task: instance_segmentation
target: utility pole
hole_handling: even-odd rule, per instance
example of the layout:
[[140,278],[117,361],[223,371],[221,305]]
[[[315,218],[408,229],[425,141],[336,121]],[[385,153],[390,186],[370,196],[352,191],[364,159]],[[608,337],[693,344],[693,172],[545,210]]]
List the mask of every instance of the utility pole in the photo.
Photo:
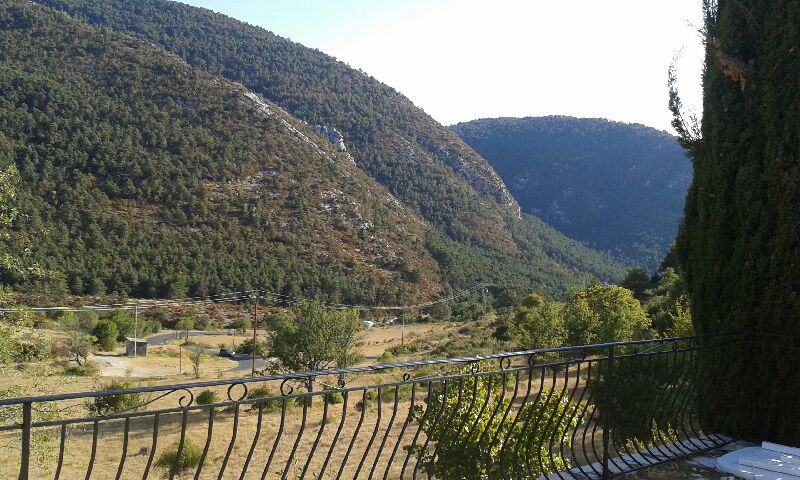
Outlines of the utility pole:
[[257,343],[256,331],[258,319],[258,292],[253,296],[254,300],[254,308],[253,331],[252,359],[252,367],[251,376],[255,377],[256,351],[256,341]]
[[401,346],[404,346],[404,332],[405,316],[405,312],[404,312],[400,315],[401,319]]
[[133,356],[136,357],[137,355],[137,347],[138,343],[137,343],[136,339],[138,339],[138,304],[136,304],[134,310],[135,314],[134,315],[135,320],[134,337],[134,346],[133,350],[134,352]]

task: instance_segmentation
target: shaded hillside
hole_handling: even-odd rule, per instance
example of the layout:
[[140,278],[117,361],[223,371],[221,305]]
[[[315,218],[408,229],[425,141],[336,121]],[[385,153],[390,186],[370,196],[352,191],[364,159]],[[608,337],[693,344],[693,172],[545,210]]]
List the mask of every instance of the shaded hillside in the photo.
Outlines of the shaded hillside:
[[14,160],[22,177],[19,199],[21,218],[5,247],[23,256],[28,249],[36,262],[61,273],[60,287],[77,294],[111,292],[140,296],[202,295],[232,289],[264,286],[293,295],[319,295],[344,301],[393,302],[410,297],[428,297],[441,291],[437,263],[423,246],[429,228],[313,130],[242,86],[202,72],[158,48],[124,36],[102,32],[49,9],[20,1],[0,4],[0,144],[3,165]]
[[[426,245],[438,258],[445,281],[453,288],[482,280],[509,282],[558,294],[583,281],[587,274],[606,279],[617,277],[621,270],[618,264],[560,235],[535,218],[519,214],[519,208],[496,172],[455,134],[432,119],[395,90],[321,52],[301,46],[264,30],[210,11],[163,0],[128,2],[121,0],[45,0],[41,2],[95,25],[130,34],[171,51],[191,65],[237,82],[267,98],[326,134],[340,132],[343,142],[339,142],[337,134],[329,135],[365,172],[384,186],[406,206],[419,214],[434,228]],[[465,269],[448,258],[465,258],[474,268]]]
[[560,231],[597,249],[609,251],[626,262],[640,265],[655,270],[675,238],[692,172],[691,165],[675,138],[663,132],[645,126],[593,119],[552,116],[544,117],[482,119],[458,124],[452,127],[468,144],[490,162],[504,180],[524,210],[541,218]]

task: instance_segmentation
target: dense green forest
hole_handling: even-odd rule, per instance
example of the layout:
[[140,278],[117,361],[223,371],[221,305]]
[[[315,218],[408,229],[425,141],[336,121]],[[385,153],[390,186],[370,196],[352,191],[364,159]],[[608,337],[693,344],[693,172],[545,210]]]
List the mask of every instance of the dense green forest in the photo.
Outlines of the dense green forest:
[[730,332],[754,341],[743,350],[726,356],[734,360],[721,366],[711,358],[704,366],[705,388],[701,389],[715,430],[755,440],[798,442],[800,413],[792,399],[798,398],[798,337],[800,333],[800,143],[800,54],[800,3],[792,0],[705,1],[705,32],[706,56],[703,84],[704,100],[702,122],[699,132],[681,112],[678,91],[671,89],[670,105],[676,115],[673,123],[691,152],[695,173],[686,204],[684,225],[677,240],[677,254],[686,274],[696,331],[703,334]]
[[568,236],[582,241],[594,248],[610,252],[623,261],[655,271],[675,237],[682,213],[686,192],[692,176],[691,164],[674,136],[649,127],[597,119],[552,116],[542,117],[481,119],[455,125],[451,128],[491,164],[506,183],[524,211],[537,216]]
[[[461,176],[438,178],[420,173],[429,166],[413,155],[405,167],[423,182],[430,179],[437,188],[461,188],[465,196],[454,209],[472,219],[469,235],[481,235],[483,246],[444,228],[434,229],[418,215],[424,208],[409,209],[355,165],[350,156],[314,133],[314,129],[242,86],[192,67],[164,50],[131,37],[92,27],[34,3],[10,2],[2,6],[0,45],[0,138],[1,168],[14,162],[22,179],[16,201],[21,213],[3,241],[5,250],[55,273],[46,285],[26,285],[13,270],[4,269],[2,281],[23,288],[73,294],[113,294],[150,297],[178,297],[260,286],[292,296],[319,296],[333,301],[383,303],[432,296],[487,280],[523,293],[534,287],[557,297],[592,275],[610,279],[620,271],[614,263],[562,236],[535,218],[503,222],[505,242],[496,237],[491,223],[515,216],[470,188]],[[447,202],[435,214],[447,215]],[[468,211],[488,204],[487,211]]]
[[[77,294],[113,293],[140,296],[178,297],[265,285],[288,294],[318,294],[343,300],[380,302],[395,301],[422,288],[439,289],[438,266],[424,246],[427,228],[380,187],[306,127],[242,87],[196,70],[152,46],[88,27],[49,10],[20,2],[1,7],[0,136],[4,164],[13,159],[20,173],[17,224],[6,243],[9,250],[60,274],[52,288]],[[15,283],[14,272],[7,270],[5,280]]]
[[[483,280],[509,284],[541,287],[550,294],[562,294],[566,289],[582,284],[589,275],[608,280],[620,278],[622,270],[616,262],[564,237],[533,216],[519,214],[519,207],[495,171],[454,133],[431,118],[395,90],[329,56],[226,16],[174,2],[151,0],[137,2],[85,0],[50,0],[41,2],[99,27],[111,29],[163,47],[196,68],[233,80],[262,95],[303,121],[341,131],[348,153],[362,170],[383,185],[404,205],[418,214],[433,227],[427,246],[440,256],[443,279],[453,289]],[[465,259],[473,268],[463,268],[451,258]]]

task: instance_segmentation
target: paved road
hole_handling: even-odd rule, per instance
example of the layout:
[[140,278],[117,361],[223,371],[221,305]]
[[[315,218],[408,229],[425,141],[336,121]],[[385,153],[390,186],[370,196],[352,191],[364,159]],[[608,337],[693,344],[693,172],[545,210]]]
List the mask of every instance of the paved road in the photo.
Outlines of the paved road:
[[[238,372],[252,371],[252,356],[245,354],[237,354],[232,357],[227,357],[237,363],[237,365],[227,371]],[[171,340],[177,339],[175,332],[168,332],[153,335],[147,338],[149,345],[165,345]],[[223,331],[200,331],[194,330],[189,332],[189,337],[196,336],[228,336],[229,334]],[[255,366],[256,370],[263,370],[273,359],[256,358],[256,362]],[[219,356],[219,351],[216,349],[205,349],[209,355]]]

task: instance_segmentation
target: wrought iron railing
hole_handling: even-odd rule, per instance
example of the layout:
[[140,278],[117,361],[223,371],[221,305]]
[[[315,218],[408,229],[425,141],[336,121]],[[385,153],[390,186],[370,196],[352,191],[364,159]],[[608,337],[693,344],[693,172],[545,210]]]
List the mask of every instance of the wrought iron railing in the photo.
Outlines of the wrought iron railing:
[[698,351],[729,348],[731,339],[687,337],[536,350],[442,360],[427,360],[313,372],[0,400],[5,425],[0,426],[0,439],[7,447],[0,450],[0,477],[25,479],[128,478],[347,478],[490,478],[494,479],[551,478],[605,478],[721,446],[732,439],[704,431],[696,413]]

